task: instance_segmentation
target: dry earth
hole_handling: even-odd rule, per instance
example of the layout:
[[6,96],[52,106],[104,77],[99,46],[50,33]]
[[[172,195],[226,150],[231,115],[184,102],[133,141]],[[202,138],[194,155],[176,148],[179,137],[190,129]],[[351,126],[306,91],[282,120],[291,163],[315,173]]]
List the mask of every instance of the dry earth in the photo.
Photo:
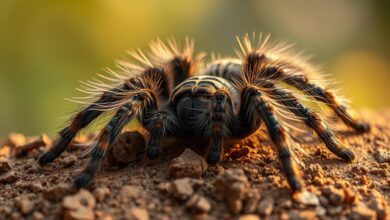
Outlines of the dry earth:
[[339,136],[342,142],[354,150],[358,157],[356,162],[349,164],[338,159],[321,144],[315,136],[301,135],[297,139],[306,153],[297,153],[306,166],[301,168],[303,177],[307,186],[307,192],[292,196],[283,174],[278,160],[267,137],[260,132],[240,144],[235,145],[225,152],[225,160],[217,166],[208,166],[202,157],[188,149],[167,147],[157,161],[148,161],[143,155],[139,137],[131,133],[124,134],[118,141],[92,183],[87,189],[77,190],[72,188],[72,180],[87,162],[87,158],[79,157],[85,144],[92,136],[81,136],[71,148],[53,163],[43,168],[37,165],[36,158],[51,145],[51,140],[45,135],[34,138],[27,138],[22,135],[13,133],[8,136],[0,148],[0,213],[0,219],[139,219],[236,219],[245,220],[268,219],[390,219],[390,110],[374,112],[367,110],[361,112],[361,117],[372,124],[372,132],[364,134],[355,134],[340,124]]

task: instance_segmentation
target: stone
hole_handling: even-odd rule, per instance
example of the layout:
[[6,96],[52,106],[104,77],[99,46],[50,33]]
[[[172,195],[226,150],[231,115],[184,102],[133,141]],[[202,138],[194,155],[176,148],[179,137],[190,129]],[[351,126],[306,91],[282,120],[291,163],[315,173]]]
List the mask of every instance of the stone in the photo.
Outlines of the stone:
[[126,212],[126,219],[139,220],[147,220],[149,219],[149,215],[147,211],[148,210],[146,210],[142,208],[132,208]]
[[33,213],[32,212],[34,208],[34,203],[31,201],[26,197],[23,197],[15,199],[15,204],[16,206],[23,215],[27,215],[31,213]]
[[8,159],[0,159],[0,174],[1,174],[11,171],[12,169],[10,162]]
[[244,196],[248,189],[250,185],[248,179],[245,174],[243,170],[239,169],[228,169],[223,173],[217,176],[216,180],[213,183],[213,193],[214,197],[218,200],[226,200],[227,203],[230,210],[234,215],[240,212],[243,206],[243,202]]
[[247,215],[243,215],[239,217],[238,216],[238,220],[260,220],[259,216],[252,214],[245,214]]
[[194,213],[208,213],[211,209],[211,205],[209,201],[204,197],[197,194],[193,194],[190,199],[187,201],[186,206],[189,209]]
[[367,208],[367,206],[362,203],[359,203],[357,206],[353,207],[351,213],[349,217],[349,219],[354,220],[373,220],[377,219],[377,217],[376,212]]
[[41,136],[34,140],[24,145],[23,145],[16,147],[15,155],[18,157],[24,156],[30,151],[34,149],[36,149],[40,147],[46,147],[50,145],[51,145],[52,141],[51,140],[46,134],[42,134]]
[[330,187],[327,187],[322,190],[322,194],[328,198],[330,204],[336,206],[341,205],[344,201],[344,196],[345,196],[343,191],[335,188],[332,186],[328,186]]
[[124,165],[136,161],[138,156],[143,155],[145,151],[145,140],[143,136],[139,132],[135,131],[125,132],[119,135],[117,139],[110,147],[107,152],[107,156],[106,157],[108,162],[113,165]]
[[375,159],[380,163],[390,163],[390,153],[383,150],[378,149],[375,153]]
[[95,219],[95,216],[93,210],[96,204],[95,198],[93,196],[89,191],[82,189],[79,192],[74,195],[69,195],[64,198],[62,204],[64,219],[71,220],[91,220]]
[[8,184],[16,182],[18,178],[15,172],[13,171],[9,171],[11,172],[7,172],[0,175],[0,183]]
[[120,202],[126,203],[132,200],[136,199],[141,196],[143,190],[141,186],[135,185],[127,185],[123,186],[120,192],[118,197]]
[[7,144],[5,145],[8,145],[13,148],[23,145],[26,143],[26,138],[23,134],[15,133],[10,133],[8,136],[7,140]]
[[104,200],[107,196],[111,194],[111,192],[109,188],[107,187],[98,187],[100,188],[96,188],[93,193],[97,201],[101,201],[100,202]]
[[70,186],[66,184],[62,183],[59,184],[44,190],[43,193],[43,197],[48,200],[52,202],[58,202],[62,200],[66,195],[70,194],[72,190]]
[[186,148],[182,154],[178,157],[173,159],[170,164],[169,168],[169,172],[170,176],[178,178],[187,177],[197,178],[201,177],[203,173],[207,170],[208,166],[208,165],[204,158],[191,150],[191,149]]
[[70,167],[76,163],[77,159],[77,157],[72,155],[70,156],[68,156],[63,159],[62,159],[61,163],[64,168],[66,168]]
[[185,200],[189,198],[194,192],[193,187],[192,189],[191,179],[189,178],[182,178],[173,181],[171,187],[172,185],[172,193],[174,197],[180,200]]
[[274,206],[274,199],[270,197],[266,197],[260,202],[257,208],[257,212],[261,215],[264,216],[268,216],[272,213]]
[[306,190],[302,190],[304,191],[299,191],[294,193],[293,196],[294,201],[295,201],[301,204],[305,205],[318,206],[320,203],[318,198],[315,194],[310,192]]
[[377,191],[375,189],[372,193],[372,197],[369,199],[367,203],[368,207],[375,211],[377,215],[378,220],[384,220],[388,218],[389,218],[390,213],[388,212],[390,211],[387,203],[383,196]]

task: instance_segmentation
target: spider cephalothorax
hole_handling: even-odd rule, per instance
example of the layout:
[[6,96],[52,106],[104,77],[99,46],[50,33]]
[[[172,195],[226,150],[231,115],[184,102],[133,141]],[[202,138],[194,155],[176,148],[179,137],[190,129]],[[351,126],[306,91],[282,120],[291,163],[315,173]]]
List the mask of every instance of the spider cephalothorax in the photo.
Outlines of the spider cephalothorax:
[[[108,84],[100,80],[87,82],[84,91],[93,95],[93,102],[84,102],[87,106],[75,115],[68,126],[61,130],[53,148],[40,157],[39,164],[44,165],[54,160],[70,145],[76,134],[105,112],[115,112],[108,124],[102,129],[90,153],[91,158],[86,168],[74,182],[77,187],[85,186],[93,178],[106,151],[127,124],[134,118],[151,134],[146,147],[146,156],[152,159],[157,158],[160,152],[160,140],[167,137],[207,139],[209,143],[206,159],[209,164],[216,164],[221,159],[224,143],[240,140],[250,135],[264,125],[277,151],[289,184],[294,191],[302,189],[303,185],[290,148],[291,141],[289,132],[298,123],[315,132],[331,152],[348,162],[355,160],[355,154],[343,145],[335,136],[322,116],[311,108],[305,106],[300,102],[311,99],[316,104],[321,103],[327,105],[345,124],[359,132],[369,131],[369,125],[354,119],[347,110],[346,105],[330,90],[329,85],[320,85],[318,79],[321,75],[316,69],[309,65],[305,59],[288,53],[289,46],[283,43],[271,45],[268,41],[268,36],[263,39],[260,34],[258,45],[254,45],[248,36],[238,40],[240,48],[237,59],[216,59],[205,66],[201,65],[203,56],[199,54],[194,56],[193,43],[187,39],[183,50],[172,39],[165,44],[159,40],[151,43],[149,57],[140,51],[130,53],[138,64],[128,61],[118,61],[118,71],[109,70],[113,77],[99,75],[102,79],[112,83]],[[291,92],[292,89],[300,91],[301,95]]]

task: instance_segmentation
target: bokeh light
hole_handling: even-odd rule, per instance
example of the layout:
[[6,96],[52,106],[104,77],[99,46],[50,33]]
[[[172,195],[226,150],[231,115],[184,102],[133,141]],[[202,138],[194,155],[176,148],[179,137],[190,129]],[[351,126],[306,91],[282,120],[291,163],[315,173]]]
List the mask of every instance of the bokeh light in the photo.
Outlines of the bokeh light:
[[388,1],[339,0],[323,1],[225,1],[219,0],[175,1],[171,0],[163,1],[154,0],[138,1],[112,0],[82,1],[56,1],[42,0],[34,1],[12,0],[1,0],[0,6],[0,138],[12,131],[33,135],[44,132],[52,134],[64,123],[63,117],[75,110],[76,105],[63,99],[80,95],[75,89],[79,85],[78,81],[89,79],[97,72],[104,73],[103,68],[113,66],[115,59],[124,56],[127,49],[145,48],[148,42],[156,38],[192,36],[196,41],[198,49],[208,52],[215,51],[227,55],[233,55],[236,47],[235,36],[254,31],[261,31],[272,34],[275,40],[281,38],[296,43],[297,47],[315,55],[314,61],[323,65],[324,71],[331,72],[347,96],[353,98],[352,106],[358,108],[362,107],[381,108],[390,105],[389,91],[390,67],[389,61],[390,53],[388,39],[390,39],[390,7]]

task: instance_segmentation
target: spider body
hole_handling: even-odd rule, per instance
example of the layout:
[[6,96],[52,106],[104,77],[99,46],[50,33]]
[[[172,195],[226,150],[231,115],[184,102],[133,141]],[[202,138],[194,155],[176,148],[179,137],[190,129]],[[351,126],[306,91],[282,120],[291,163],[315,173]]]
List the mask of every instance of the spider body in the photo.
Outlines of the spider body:
[[[94,99],[87,106],[75,115],[68,126],[61,131],[54,147],[40,157],[39,164],[44,165],[54,160],[69,146],[77,133],[97,118],[104,112],[113,111],[114,115],[101,131],[90,153],[91,158],[85,169],[75,180],[76,187],[86,186],[94,176],[107,150],[130,120],[137,119],[150,134],[146,149],[146,156],[152,160],[160,155],[160,143],[163,138],[171,137],[209,140],[206,159],[209,164],[217,164],[222,158],[224,144],[242,140],[264,125],[281,161],[289,184],[294,191],[301,190],[304,186],[290,148],[290,131],[293,127],[289,120],[298,121],[317,134],[329,150],[339,157],[349,162],[355,159],[354,153],[342,145],[320,114],[302,104],[298,96],[285,87],[279,87],[281,82],[303,92],[305,96],[330,107],[345,124],[360,132],[369,130],[368,124],[356,120],[350,115],[345,104],[340,102],[334,92],[325,86],[320,86],[309,79],[310,73],[316,73],[309,65],[303,66],[291,59],[285,59],[286,45],[281,44],[269,46],[268,37],[259,41],[259,45],[255,48],[247,35],[243,40],[239,40],[242,53],[238,59],[218,59],[203,68],[199,68],[200,56],[193,56],[193,43],[186,40],[186,47],[181,51],[174,41],[168,41],[168,46],[159,40],[151,44],[151,54],[149,58],[141,52],[131,52],[132,56],[138,61],[139,65],[129,62],[119,62],[120,73],[112,71],[114,78],[101,77],[113,83],[108,85],[99,80],[86,83],[87,87],[85,92],[94,94]],[[276,52],[284,55],[275,56]]]

